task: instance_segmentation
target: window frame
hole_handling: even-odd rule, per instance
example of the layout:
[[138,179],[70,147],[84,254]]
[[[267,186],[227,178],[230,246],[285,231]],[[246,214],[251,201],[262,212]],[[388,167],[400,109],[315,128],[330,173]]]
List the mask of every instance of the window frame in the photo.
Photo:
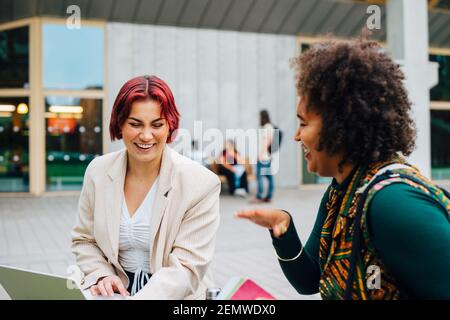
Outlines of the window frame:
[[35,53],[33,49],[36,44],[33,35],[34,35],[36,19],[34,18],[29,18],[1,24],[0,25],[0,31],[5,31],[25,27],[29,27],[29,37],[28,41],[29,45],[29,75],[28,79],[29,83],[29,88],[0,88],[0,97],[10,98],[19,97],[24,97],[28,98],[29,108],[29,114],[30,124],[29,128],[30,132],[28,140],[29,151],[28,149],[29,157],[29,192],[0,192],[0,198],[6,196],[8,197],[17,195],[21,196],[33,193],[33,187],[36,182],[36,176],[32,174],[33,162],[35,158],[32,152],[36,148],[32,148],[33,139],[32,138],[32,132],[36,129],[33,123],[33,119],[36,115],[35,102],[33,99],[33,90],[36,86],[35,81],[35,64],[33,63],[35,58]]
[[23,19],[0,24],[0,31],[29,26],[29,89],[13,88],[0,88],[0,97],[28,97],[30,108],[29,162],[29,176],[30,184],[28,192],[5,192],[0,193],[0,197],[39,195],[71,195],[78,194],[80,191],[46,191],[46,142],[45,113],[45,96],[71,96],[79,98],[89,98],[102,99],[102,154],[109,152],[109,137],[108,132],[109,120],[108,97],[107,90],[108,86],[107,67],[108,63],[107,58],[107,34],[106,21],[98,20],[82,20],[82,25],[102,27],[103,31],[103,43],[104,47],[103,58],[103,88],[92,90],[70,90],[48,89],[43,89],[43,25],[48,23],[55,24],[65,24],[67,19],[48,17],[43,16]]
[[94,27],[98,27],[103,29],[103,89],[83,89],[79,90],[75,89],[46,89],[43,85],[44,81],[43,58],[43,28],[45,24],[66,24],[66,19],[46,17],[40,19],[40,23],[39,25],[41,34],[40,41],[41,46],[40,51],[40,66],[41,70],[40,77],[41,90],[42,94],[40,98],[41,109],[43,111],[41,120],[43,128],[42,135],[42,141],[43,147],[40,149],[43,150],[42,158],[43,166],[41,178],[43,182],[40,187],[41,193],[60,194],[73,194],[75,191],[47,191],[47,184],[46,179],[47,175],[46,168],[46,144],[45,140],[46,136],[45,119],[45,96],[69,96],[77,98],[83,98],[102,99],[102,154],[107,153],[109,148],[108,131],[104,129],[109,127],[109,116],[105,117],[108,113],[107,90],[106,92],[107,84],[107,47],[106,36],[107,30],[105,21],[93,20],[82,20],[82,25]]
[[[435,100],[431,101],[430,99],[430,103],[429,107],[430,111],[433,110],[439,110],[450,111],[450,101],[443,101]],[[429,48],[429,55],[438,55],[449,56],[450,58],[450,49],[444,48]],[[432,180],[435,182],[439,184],[446,185],[450,184],[450,180],[448,179],[441,179],[437,180]],[[430,138],[431,136],[431,123],[430,125]],[[430,158],[431,156],[431,151],[430,153]]]

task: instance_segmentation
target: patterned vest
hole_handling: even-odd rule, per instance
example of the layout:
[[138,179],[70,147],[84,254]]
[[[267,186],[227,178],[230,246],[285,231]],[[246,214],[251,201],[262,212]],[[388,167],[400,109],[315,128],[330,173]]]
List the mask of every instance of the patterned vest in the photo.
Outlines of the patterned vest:
[[[333,187],[329,188],[329,199],[326,205],[327,215],[321,233],[319,257],[321,274],[319,290],[323,299],[343,299],[350,267],[350,260],[356,213],[360,196],[357,189],[369,182],[376,173],[383,167],[393,163],[406,163],[403,159],[398,158],[394,160],[358,168],[354,174],[351,181],[345,190],[339,190]],[[392,170],[396,173],[401,173],[419,180],[427,187],[415,182],[410,179],[397,176],[386,179],[374,185],[368,192],[361,219],[362,242],[361,253],[356,255],[356,264],[353,282],[352,299],[403,299],[408,297],[400,291],[393,276],[383,263],[372,244],[368,230],[366,217],[369,204],[374,195],[385,186],[399,182],[405,183],[424,192],[434,198],[450,212],[450,201],[438,187],[421,175],[417,169],[412,166],[408,168]],[[369,289],[367,285],[369,278],[373,273],[368,271],[369,266],[377,266],[381,272],[380,281],[380,289]]]

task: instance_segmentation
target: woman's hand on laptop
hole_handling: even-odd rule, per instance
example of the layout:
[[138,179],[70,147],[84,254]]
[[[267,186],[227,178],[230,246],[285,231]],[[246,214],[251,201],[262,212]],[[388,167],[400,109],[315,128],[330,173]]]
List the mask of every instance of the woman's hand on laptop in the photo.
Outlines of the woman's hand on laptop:
[[119,293],[123,296],[129,296],[129,292],[125,288],[121,280],[118,276],[114,275],[115,276],[109,276],[101,278],[98,280],[97,284],[90,287],[90,291],[93,296],[101,295],[104,296],[114,296],[115,292]]

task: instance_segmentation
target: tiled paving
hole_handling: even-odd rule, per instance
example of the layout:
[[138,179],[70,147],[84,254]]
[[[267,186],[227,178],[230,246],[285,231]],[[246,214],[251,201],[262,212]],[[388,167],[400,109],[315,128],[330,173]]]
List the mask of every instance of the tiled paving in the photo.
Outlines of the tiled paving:
[[[38,198],[28,197],[0,198],[0,263],[50,273],[65,275],[68,266],[75,262],[70,250],[70,230],[75,221],[78,196],[47,196]],[[216,283],[221,288],[231,276],[245,276],[253,279],[279,299],[298,299],[319,298],[316,296],[300,296],[289,284],[283,275],[274,254],[268,232],[246,221],[237,220],[232,216],[236,210],[247,206],[247,200],[223,195],[221,199],[221,222],[218,234],[215,258],[212,265]],[[307,237],[314,222],[315,209],[320,199],[322,191],[318,190],[303,190],[286,189],[277,191],[273,206],[279,206],[292,212],[296,218],[296,224],[303,240]]]
[[[43,197],[24,197],[0,198],[0,263],[64,276],[69,265],[74,264],[74,259],[70,250],[70,231],[75,221],[78,196],[47,196]],[[267,230],[256,226],[248,222],[235,219],[233,215],[236,210],[248,207],[248,199],[237,198],[221,195],[221,222],[217,238],[216,253],[212,266],[216,284],[221,288],[231,276],[249,277],[280,299],[319,299],[319,295],[307,296],[299,295],[290,285],[283,275],[273,251],[269,234]],[[275,200],[270,206],[279,207],[289,211],[294,217],[296,226],[302,241],[306,240],[313,226],[318,205],[324,189],[319,187],[305,188],[299,190],[295,189],[276,190]]]

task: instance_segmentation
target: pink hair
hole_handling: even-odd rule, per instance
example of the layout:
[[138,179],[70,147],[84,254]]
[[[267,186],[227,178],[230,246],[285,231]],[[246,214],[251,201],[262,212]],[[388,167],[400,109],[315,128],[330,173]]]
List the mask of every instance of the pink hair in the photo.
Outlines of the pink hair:
[[109,128],[112,141],[122,139],[121,128],[130,114],[132,102],[139,100],[154,100],[160,102],[162,117],[168,122],[169,128],[169,135],[166,142],[171,143],[175,138],[174,131],[178,129],[180,115],[177,109],[173,95],[168,85],[162,80],[155,76],[149,76],[139,76],[129,80],[122,86],[115,100],[112,110],[110,124]]

